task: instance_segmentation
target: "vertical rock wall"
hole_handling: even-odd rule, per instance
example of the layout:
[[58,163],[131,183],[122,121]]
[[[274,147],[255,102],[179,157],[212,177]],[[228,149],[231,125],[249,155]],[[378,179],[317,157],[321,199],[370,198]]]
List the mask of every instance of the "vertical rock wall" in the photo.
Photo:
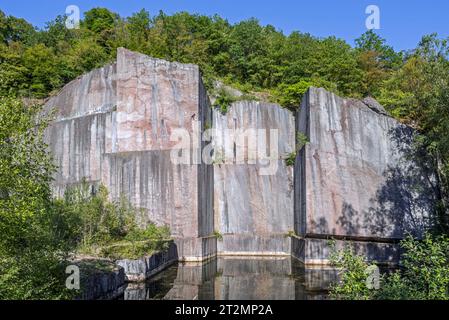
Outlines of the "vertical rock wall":
[[83,179],[92,183],[101,181],[106,150],[111,132],[115,122],[116,94],[116,63],[93,71],[73,81],[64,87],[58,95],[50,99],[46,106],[46,112],[54,112],[56,119],[47,132],[47,138],[56,163],[59,169],[55,177],[54,189],[57,195],[62,196],[67,186],[79,183]]
[[[146,209],[144,220],[169,225],[175,239],[180,260],[198,261],[212,256],[217,252],[224,255],[293,255],[307,264],[326,263],[329,253],[328,238],[335,238],[339,246],[350,240],[360,251],[379,261],[396,261],[398,256],[396,242],[409,232],[418,236],[428,227],[432,205],[433,171],[416,161],[413,147],[414,131],[391,118],[371,100],[365,102],[341,98],[322,89],[309,89],[295,120],[291,112],[276,105],[258,102],[235,102],[225,115],[211,109],[198,66],[168,62],[119,48],[116,62],[89,73],[71,82],[46,104],[46,111],[56,109],[56,119],[47,131],[47,139],[59,169],[55,177],[54,192],[61,197],[66,189],[85,180],[93,186],[106,185],[114,199],[125,195],[135,207]],[[177,129],[184,129],[189,139],[190,164],[174,164],[170,155],[179,142],[169,138]],[[294,168],[286,165],[285,158],[296,150],[297,133],[307,136],[309,143],[297,154]],[[201,160],[201,151],[213,147],[213,163]],[[213,145],[200,135],[211,128],[213,132]],[[218,243],[213,231],[218,231],[223,237]],[[235,141],[236,132],[248,137]],[[279,152],[272,154],[271,147]]]
[[59,94],[48,102],[47,109],[57,109],[57,116],[47,133],[49,144],[59,170],[55,178],[55,193],[61,196],[67,187],[78,184],[84,179],[92,185],[104,184],[109,189],[112,198],[116,199],[124,195],[137,207],[146,210],[145,220],[170,226],[173,236],[177,239],[178,251],[181,259],[200,260],[215,253],[215,239],[212,235],[213,231],[212,207],[213,193],[209,190],[213,184],[213,169],[211,165],[189,164],[173,164],[170,154],[177,141],[169,141],[173,129],[184,129],[191,138],[191,155],[201,146],[200,136],[194,132],[195,124],[200,119],[211,121],[211,113],[207,98],[197,66],[174,63],[152,58],[120,48],[117,55],[117,63],[91,72],[67,85]]
[[[241,101],[233,104],[225,115],[215,110],[213,126],[216,131],[214,177],[215,194],[214,198],[216,227],[223,237],[217,244],[219,254],[239,254],[243,255],[262,254],[290,254],[290,239],[285,235],[293,229],[293,168],[286,165],[283,159],[295,149],[295,139],[294,118],[291,112],[276,105],[263,103]],[[275,169],[272,173],[264,175],[260,169],[269,167],[253,157],[251,150],[256,151],[257,147],[257,141],[250,139],[246,140],[242,146],[228,131],[241,131],[257,129],[267,130],[262,134],[269,138],[270,130],[277,130],[277,134],[272,141],[267,137],[267,147],[279,145],[279,155],[269,155]],[[238,163],[236,154],[241,150],[244,154],[244,163]]]
[[377,112],[361,101],[350,99],[343,99],[322,89],[311,88],[306,95],[298,115],[297,130],[308,137],[309,142],[297,156],[295,183],[296,187],[295,206],[295,231],[304,239],[294,244],[294,254],[309,263],[326,261],[328,254],[327,238],[332,237],[341,240],[352,240],[360,250],[372,258],[383,261],[393,261],[397,259],[397,249],[394,242],[408,233],[420,236],[428,225],[429,214],[432,210],[432,171],[419,164],[413,156],[413,131],[387,115]]

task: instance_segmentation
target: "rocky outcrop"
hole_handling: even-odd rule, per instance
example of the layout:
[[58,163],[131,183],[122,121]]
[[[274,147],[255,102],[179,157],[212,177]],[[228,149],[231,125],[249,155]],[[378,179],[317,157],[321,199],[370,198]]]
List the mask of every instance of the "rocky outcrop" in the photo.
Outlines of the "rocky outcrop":
[[433,170],[419,163],[419,158],[414,155],[413,142],[415,134],[413,130],[401,124],[381,111],[356,100],[341,98],[322,89],[311,88],[306,94],[297,117],[297,130],[308,137],[309,143],[298,153],[295,170],[295,231],[302,238],[294,240],[294,254],[307,263],[321,263],[326,261],[329,250],[326,239],[333,238],[339,240],[338,244],[343,245],[342,240],[352,240],[358,249],[373,259],[385,262],[397,261],[397,247],[394,243],[403,238],[406,232],[420,237],[429,225],[429,217],[434,202],[432,188]]
[[83,260],[75,261],[74,264],[78,266],[80,270],[80,288],[81,294],[76,297],[77,300],[109,300],[116,299],[122,296],[126,288],[125,275],[124,269],[111,261],[102,259],[85,259]]
[[126,280],[128,282],[142,282],[158,273],[174,263],[177,262],[178,258],[177,246],[173,243],[170,243],[168,249],[140,259],[125,259],[119,260],[115,262],[118,266],[122,267],[124,271]]
[[[216,131],[214,142],[214,149],[216,155],[214,169],[214,208],[216,229],[222,234],[223,239],[217,243],[218,253],[225,255],[283,255],[290,255],[290,239],[284,235],[293,229],[293,167],[286,165],[284,158],[295,150],[295,123],[293,113],[276,105],[258,102],[252,102],[240,101],[233,104],[225,115],[215,110],[213,116],[213,126]],[[262,130],[262,136],[267,137],[266,142],[262,147],[258,145],[262,137],[258,136],[253,140],[251,135],[256,133],[256,130]],[[265,163],[256,156],[261,147],[269,160]],[[247,133],[246,141],[235,139],[235,132]],[[270,154],[269,150],[274,146],[277,154]],[[238,162],[239,152],[244,161]],[[262,169],[267,169],[267,175],[263,174]],[[276,134],[270,136],[270,129]]]
[[[178,259],[188,261],[202,261],[216,255],[293,255],[308,265],[327,263],[329,251],[328,239],[335,238],[339,246],[350,241],[371,258],[385,262],[398,261],[397,243],[408,231],[418,236],[426,229],[433,202],[433,171],[421,165],[413,153],[413,130],[397,122],[373,99],[358,100],[341,98],[322,89],[311,88],[306,94],[299,112],[295,115],[277,105],[260,102],[237,101],[225,113],[213,112],[197,66],[164,61],[119,48],[117,62],[89,73],[73,81],[47,103],[46,110],[56,109],[56,119],[47,131],[47,140],[59,169],[53,185],[55,194],[62,195],[65,189],[86,179],[94,188],[103,183],[109,190],[112,198],[127,197],[133,205],[146,211],[143,223],[150,221],[170,227],[175,241]],[[127,265],[138,274],[148,273],[147,267]],[[298,152],[304,136],[310,142]],[[296,163],[294,167],[287,164],[286,159]]]
[[[199,119],[203,127],[210,121],[211,111],[197,66],[166,62],[120,48],[117,54],[117,62],[84,75],[64,87],[61,92],[47,103],[46,110],[56,109],[56,119],[47,132],[47,139],[59,170],[55,178],[54,189],[56,194],[62,196],[66,188],[85,180],[94,187],[104,183],[114,199],[125,195],[136,207],[146,209],[146,220],[169,226],[176,240],[179,257],[185,260],[201,260],[215,254],[212,205],[213,197],[213,169],[211,165],[201,164],[173,164],[170,156],[172,149],[178,142],[169,140],[173,130],[182,129],[192,138],[191,155],[198,150],[194,147],[202,144],[201,137],[194,132]],[[204,127],[197,130],[203,132]]]

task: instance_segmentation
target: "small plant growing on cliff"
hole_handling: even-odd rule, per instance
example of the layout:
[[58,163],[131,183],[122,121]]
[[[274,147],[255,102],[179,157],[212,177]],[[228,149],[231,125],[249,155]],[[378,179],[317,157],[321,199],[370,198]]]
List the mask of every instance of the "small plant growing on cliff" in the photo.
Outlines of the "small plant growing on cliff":
[[287,238],[292,238],[297,237],[297,235],[295,231],[293,230],[291,230],[289,231],[285,234],[286,239]]
[[296,151],[291,153],[284,159],[287,166],[294,166],[298,152],[299,152],[306,146],[309,141],[308,137],[303,133],[302,132],[298,132],[296,136],[296,148],[295,146]]
[[224,164],[225,162],[225,156],[223,152],[222,151],[218,151],[216,150],[214,154],[213,163],[214,165],[218,164]]
[[296,158],[296,154],[297,156],[296,152],[293,152],[288,155],[287,155],[285,159],[284,159],[287,166],[294,166],[295,164]]
[[222,88],[219,88],[216,95],[216,100],[214,104],[215,108],[219,109],[222,114],[226,114],[228,110],[232,103],[236,101],[236,98],[229,93],[226,89]]
[[302,99],[304,95],[310,87],[321,87],[325,88],[330,91],[337,92],[337,85],[333,83],[320,78],[302,78],[297,83],[291,84],[281,83],[274,91],[274,102],[278,103],[282,106],[294,112],[296,112],[301,104]]
[[309,140],[307,136],[303,133],[302,132],[298,132],[296,136],[296,148],[297,152],[301,151],[309,142]]
[[215,230],[213,234],[215,238],[219,241],[223,241],[223,236],[219,231]]

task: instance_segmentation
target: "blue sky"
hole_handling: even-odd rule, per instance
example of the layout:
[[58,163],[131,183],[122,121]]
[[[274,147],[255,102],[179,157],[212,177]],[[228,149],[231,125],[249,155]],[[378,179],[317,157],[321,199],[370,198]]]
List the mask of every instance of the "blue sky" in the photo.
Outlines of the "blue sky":
[[41,28],[46,22],[65,12],[65,8],[69,5],[77,5],[82,12],[98,6],[106,7],[122,16],[127,16],[143,8],[155,15],[160,9],[169,14],[180,11],[210,15],[217,13],[231,22],[235,22],[252,17],[258,18],[263,24],[270,24],[288,34],[292,31],[297,30],[322,37],[332,35],[345,39],[352,44],[355,38],[366,31],[365,22],[366,17],[365,8],[372,3],[380,8],[381,18],[381,28],[379,32],[396,50],[410,49],[415,47],[423,35],[437,32],[440,36],[449,37],[449,0],[443,0],[332,0],[182,0],[33,0],[28,1],[14,0],[0,0],[0,9],[8,14],[24,18]]

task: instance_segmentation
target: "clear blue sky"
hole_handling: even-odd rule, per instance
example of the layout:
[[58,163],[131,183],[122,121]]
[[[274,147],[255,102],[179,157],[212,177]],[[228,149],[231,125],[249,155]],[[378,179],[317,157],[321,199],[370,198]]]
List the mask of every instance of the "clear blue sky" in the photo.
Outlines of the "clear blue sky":
[[449,0],[313,0],[28,0],[0,0],[0,9],[8,14],[24,18],[37,26],[41,27],[58,15],[64,13],[67,5],[77,5],[82,12],[98,6],[106,7],[122,16],[127,16],[144,8],[154,14],[161,10],[169,14],[180,11],[210,15],[217,13],[231,22],[235,22],[252,17],[258,18],[263,24],[270,24],[287,33],[296,30],[307,32],[320,37],[332,35],[345,39],[352,44],[355,38],[366,31],[365,24],[366,15],[365,8],[371,4],[379,6],[381,14],[381,29],[379,33],[397,50],[414,48],[423,35],[437,32],[440,36],[449,37]]

